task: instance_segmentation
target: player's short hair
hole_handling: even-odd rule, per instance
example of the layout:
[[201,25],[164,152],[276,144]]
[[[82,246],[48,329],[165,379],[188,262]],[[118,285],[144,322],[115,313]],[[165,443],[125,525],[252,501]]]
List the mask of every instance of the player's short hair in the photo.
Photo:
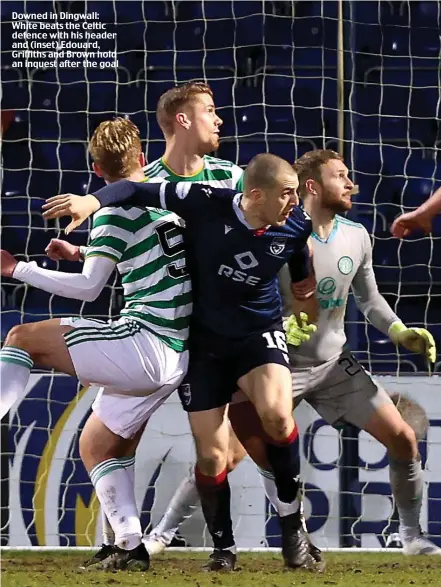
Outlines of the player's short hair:
[[182,85],[174,87],[166,91],[160,98],[157,105],[156,113],[158,124],[165,136],[173,133],[173,122],[174,118],[184,105],[192,100],[199,95],[204,94],[209,94],[213,99],[213,93],[209,85],[203,82],[192,81]]
[[298,160],[296,160],[293,166],[299,177],[299,195],[304,198],[306,194],[305,186],[308,179],[312,179],[320,183],[322,182],[322,166],[332,160],[344,161],[342,156],[333,150],[327,149],[318,149],[304,153]]
[[103,121],[95,130],[92,137],[89,142],[88,149],[93,160],[100,168],[103,173],[111,179],[122,179],[127,177],[136,170],[139,164],[139,159],[142,149],[139,129],[134,123],[127,119],[120,117],[111,120]]
[[285,159],[269,153],[263,153],[253,157],[246,167],[244,177],[244,189],[246,192],[252,189],[260,188],[264,190],[273,188],[277,182],[281,172],[293,173],[293,168]]

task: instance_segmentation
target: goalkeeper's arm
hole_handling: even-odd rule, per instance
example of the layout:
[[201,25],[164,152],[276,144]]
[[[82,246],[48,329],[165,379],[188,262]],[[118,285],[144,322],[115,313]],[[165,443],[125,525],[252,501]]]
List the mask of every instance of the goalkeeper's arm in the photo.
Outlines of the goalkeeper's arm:
[[372,250],[368,232],[364,230],[365,246],[365,257],[352,282],[352,287],[357,306],[367,319],[379,330],[389,337],[394,344],[403,346],[408,350],[422,354],[431,362],[435,362],[436,356],[436,349],[433,337],[426,329],[418,328],[407,328],[393,311],[379,291],[372,265]]

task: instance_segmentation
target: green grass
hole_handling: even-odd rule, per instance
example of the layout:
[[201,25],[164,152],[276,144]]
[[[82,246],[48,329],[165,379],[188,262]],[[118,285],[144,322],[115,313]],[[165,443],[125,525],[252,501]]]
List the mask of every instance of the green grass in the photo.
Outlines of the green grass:
[[2,552],[2,587],[59,587],[106,586],[189,587],[310,587],[327,586],[346,587],[411,586],[415,587],[430,586],[434,587],[441,586],[441,557],[405,557],[401,554],[392,553],[378,554],[354,553],[325,555],[328,570],[320,574],[309,571],[293,571],[284,569],[279,554],[239,554],[239,569],[233,573],[206,574],[199,571],[200,567],[207,559],[207,553],[169,553],[154,559],[148,572],[144,573],[79,571],[78,566],[89,557],[87,552],[14,552]]

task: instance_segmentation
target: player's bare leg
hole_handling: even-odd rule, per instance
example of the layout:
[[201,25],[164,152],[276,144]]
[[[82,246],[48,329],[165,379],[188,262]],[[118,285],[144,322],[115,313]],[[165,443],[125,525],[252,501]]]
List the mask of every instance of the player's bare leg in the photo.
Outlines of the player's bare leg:
[[312,558],[309,553],[309,542],[301,527],[294,527],[294,521],[300,520],[298,495],[299,489],[300,463],[298,431],[293,418],[292,383],[290,369],[282,365],[272,363],[257,367],[239,379],[238,384],[255,408],[257,413],[261,420],[265,436],[266,455],[272,471],[277,489],[277,496],[280,501],[291,506],[292,510],[289,516],[281,517],[283,543],[282,552],[286,565],[293,568],[312,565]]
[[95,555],[96,561],[84,566],[110,570],[117,568],[124,568],[130,570],[147,570],[149,566],[149,558],[141,542],[142,531],[134,491],[133,477],[128,471],[133,463],[128,461],[127,454],[133,454],[134,444],[139,438],[133,439],[126,439],[115,434],[100,421],[96,414],[92,413],[87,421],[80,438],[80,455],[93,484],[102,508],[114,532],[114,548],[103,549],[108,551],[106,558],[101,551],[102,558]]
[[2,384],[1,395],[1,417],[3,417],[17,400],[23,398],[31,370],[34,364],[50,369],[54,368],[60,372],[75,376],[75,370],[62,334],[73,329],[69,326],[60,326],[60,319],[51,319],[45,321],[14,326],[8,333],[3,347],[0,353],[0,376]]
[[430,554],[441,555],[441,549],[422,536],[420,526],[420,518],[424,481],[416,436],[414,431],[409,424],[405,422],[395,405],[387,403],[379,406],[366,425],[364,429],[385,446],[388,450],[391,487],[398,511],[400,524],[400,535],[403,545],[404,554]]
[[[164,514],[158,524],[144,537],[143,542],[150,555],[153,556],[163,552],[166,547],[170,545],[178,530],[180,525],[193,514],[193,512],[200,506],[199,495],[196,486],[194,471],[184,479],[176,490]],[[237,438],[232,428],[230,426],[227,466],[228,473],[235,469],[247,454],[244,448]]]
[[236,550],[233,533],[230,509],[231,496],[227,470],[228,458],[229,434],[228,412],[227,405],[217,408],[189,413],[189,420],[195,442],[197,461],[195,468],[195,479],[206,523],[213,540],[214,550],[209,563],[202,568],[207,571],[228,570],[233,570],[236,559]]

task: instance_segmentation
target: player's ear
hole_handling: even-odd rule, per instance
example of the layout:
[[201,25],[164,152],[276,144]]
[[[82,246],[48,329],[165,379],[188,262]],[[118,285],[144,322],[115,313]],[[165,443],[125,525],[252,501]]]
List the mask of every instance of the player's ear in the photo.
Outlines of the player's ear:
[[187,116],[184,112],[180,112],[176,114],[176,120],[180,126],[181,126],[187,130],[191,127],[191,123]]
[[139,162],[142,168],[143,167],[146,165],[146,161],[144,153],[140,153]]
[[103,177],[103,175],[101,171],[99,166],[94,162],[93,163],[93,169],[95,173],[98,177]]
[[257,188],[253,188],[249,190],[248,194],[251,198],[253,202],[257,202],[261,199],[263,195],[263,191],[261,189]]
[[317,195],[316,183],[315,182],[313,179],[307,179],[305,183],[306,192],[309,194],[316,195]]

